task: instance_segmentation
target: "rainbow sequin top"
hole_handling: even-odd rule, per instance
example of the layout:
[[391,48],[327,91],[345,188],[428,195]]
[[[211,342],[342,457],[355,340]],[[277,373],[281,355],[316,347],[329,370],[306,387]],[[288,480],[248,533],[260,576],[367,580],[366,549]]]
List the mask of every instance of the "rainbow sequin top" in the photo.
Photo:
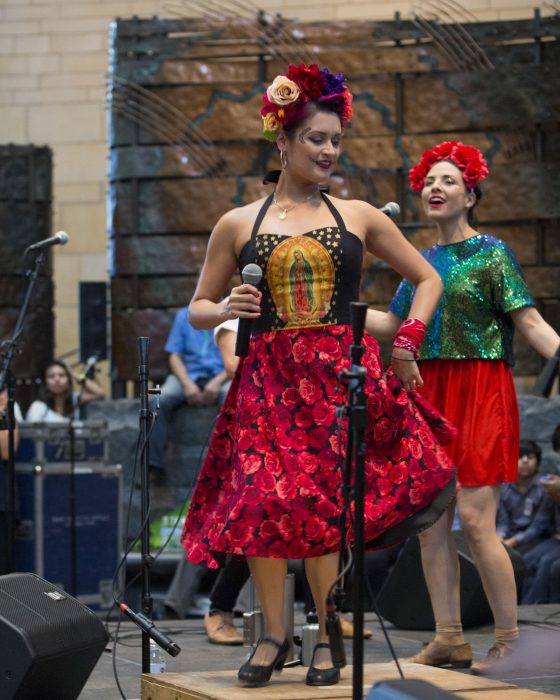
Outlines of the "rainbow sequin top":
[[[443,293],[420,350],[420,359],[504,359],[509,365],[513,364],[513,344],[514,324],[508,312],[535,304],[525,281],[522,271],[510,248],[502,241],[490,235],[480,234],[455,244],[435,246],[420,252],[438,272],[444,284]],[[407,319],[414,291],[410,282],[403,279],[389,307],[390,311],[402,319]]]

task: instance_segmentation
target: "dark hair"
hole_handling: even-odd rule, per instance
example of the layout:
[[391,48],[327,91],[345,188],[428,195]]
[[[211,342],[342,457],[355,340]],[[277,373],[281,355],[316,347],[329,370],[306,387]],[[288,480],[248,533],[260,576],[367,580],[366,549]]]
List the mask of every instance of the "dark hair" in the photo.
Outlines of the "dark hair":
[[64,417],[71,417],[74,409],[73,400],[73,378],[66,364],[61,360],[55,359],[47,365],[43,373],[43,382],[39,392],[40,398],[46,403],[48,407],[54,410],[55,409],[54,396],[47,387],[46,380],[47,372],[54,367],[59,367],[63,369],[68,379],[68,387],[65,397],[64,395],[63,412]]
[[475,211],[476,206],[482,197],[482,192],[477,184],[475,187],[469,189],[468,191],[475,195],[476,200],[472,207],[469,208],[467,214],[467,222],[472,228],[477,229],[478,223]]
[[531,440],[521,440],[519,447],[519,456],[520,458],[525,455],[534,454],[537,460],[537,465],[540,464],[541,456],[541,449],[535,441]]
[[340,100],[324,98],[320,100],[309,100],[299,106],[296,113],[288,125],[283,126],[284,133],[291,139],[295,131],[305,120],[319,112],[331,113],[336,115],[339,119],[342,125],[343,119]]

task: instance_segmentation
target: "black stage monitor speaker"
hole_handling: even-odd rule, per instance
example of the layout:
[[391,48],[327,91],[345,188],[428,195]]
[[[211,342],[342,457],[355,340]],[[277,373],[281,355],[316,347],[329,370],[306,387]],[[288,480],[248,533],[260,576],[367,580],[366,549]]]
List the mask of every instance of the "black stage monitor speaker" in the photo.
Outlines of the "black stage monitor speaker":
[[95,356],[98,360],[107,359],[107,288],[105,282],[79,282],[79,301],[80,361],[85,363],[90,358]]
[[422,680],[416,679],[400,679],[402,680],[381,681],[373,685],[365,699],[368,700],[451,700],[459,696],[443,690],[432,684]]
[[[422,630],[434,630],[435,624],[431,604],[422,569],[419,540],[416,536],[407,542],[379,594],[377,602],[380,614],[399,629]],[[462,624],[465,629],[491,623],[492,614],[477,570],[472,559],[462,531],[458,530],[453,533],[459,556],[460,567],[461,601]],[[522,556],[510,548],[506,547],[514,569],[517,588],[519,592],[525,569]]]
[[13,573],[0,577],[0,698],[6,700],[76,700],[92,671],[108,640],[104,625],[96,615],[79,601],[35,574],[27,573]]

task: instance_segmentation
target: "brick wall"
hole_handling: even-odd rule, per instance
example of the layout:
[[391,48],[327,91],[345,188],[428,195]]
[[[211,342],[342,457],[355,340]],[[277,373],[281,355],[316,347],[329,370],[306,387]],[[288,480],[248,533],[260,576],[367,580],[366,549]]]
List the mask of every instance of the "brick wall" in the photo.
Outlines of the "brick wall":
[[[67,246],[55,249],[56,350],[59,355],[73,350],[78,345],[77,310],[78,281],[106,280],[106,119],[105,96],[109,26],[112,18],[167,16],[188,6],[196,7],[204,2],[138,0],[0,0],[0,143],[49,145],[54,152],[53,201],[53,231],[65,229],[71,238]],[[422,11],[422,3],[371,0],[256,0],[255,4],[265,10],[304,20],[371,19],[390,20],[397,10],[406,18],[413,7],[429,17],[429,5]],[[529,18],[542,3],[520,0],[463,0],[463,4],[478,21]],[[461,19],[460,10],[454,10],[454,19]]]

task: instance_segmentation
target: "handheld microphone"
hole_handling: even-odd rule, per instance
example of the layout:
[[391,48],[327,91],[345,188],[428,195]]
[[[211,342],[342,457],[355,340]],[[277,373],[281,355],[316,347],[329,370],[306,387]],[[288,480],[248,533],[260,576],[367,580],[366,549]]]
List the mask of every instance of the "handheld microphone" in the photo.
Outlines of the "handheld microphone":
[[84,366],[82,372],[78,375],[78,380],[80,384],[83,384],[88,377],[89,379],[89,375],[97,362],[99,361],[96,355],[92,355],[94,356],[89,357]]
[[[238,331],[236,340],[235,355],[239,357],[244,357],[248,354],[249,343],[251,332],[252,319],[248,318],[239,318]],[[250,284],[257,287],[263,276],[263,270],[257,265],[251,262],[242,269],[241,276],[243,283]]]
[[344,668],[346,665],[346,656],[341,625],[340,620],[333,601],[331,597],[327,597],[326,602],[326,626],[333,665],[336,668]]
[[55,236],[48,238],[31,245],[27,247],[26,251],[40,250],[56,245],[64,245],[68,242],[69,238],[65,231],[59,231]]
[[389,202],[379,209],[380,211],[385,214],[391,218],[397,218],[400,213],[400,206],[395,202]]
[[141,613],[137,613],[133,611],[124,603],[119,603],[119,609],[125,614],[139,627],[144,631],[165,651],[172,656],[175,657],[180,653],[181,649],[179,646],[156,628],[152,620]]

